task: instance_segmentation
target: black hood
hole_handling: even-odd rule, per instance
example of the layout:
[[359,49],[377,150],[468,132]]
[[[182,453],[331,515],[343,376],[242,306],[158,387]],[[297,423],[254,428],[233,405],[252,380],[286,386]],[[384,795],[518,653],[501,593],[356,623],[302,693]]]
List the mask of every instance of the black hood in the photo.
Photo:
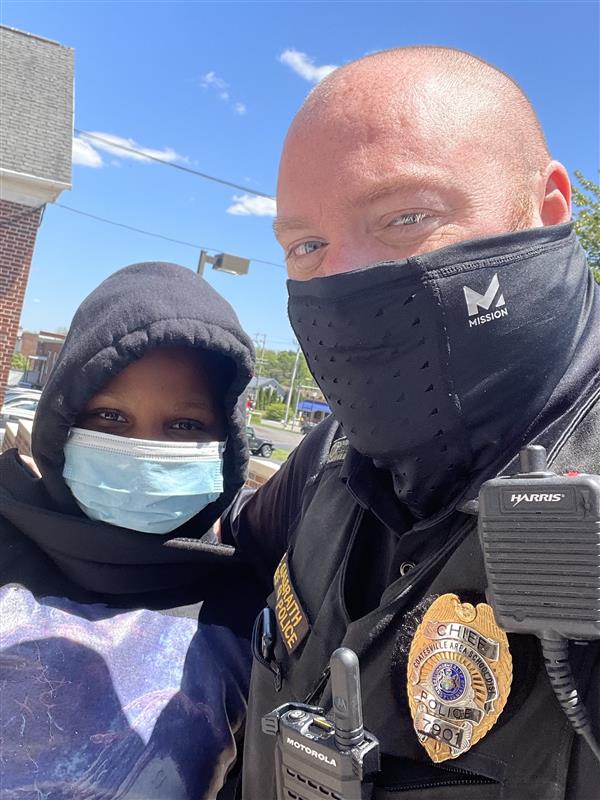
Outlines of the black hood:
[[[130,265],[107,278],[79,307],[55,367],[43,391],[36,414],[32,436],[32,455],[43,477],[34,483],[21,477],[23,471],[6,463],[0,472],[4,497],[8,488],[11,502],[3,503],[2,515],[41,548],[71,579],[91,590],[120,593],[144,591],[148,587],[143,566],[153,565],[148,575],[153,588],[170,588],[177,583],[177,571],[171,568],[188,560],[182,551],[199,552],[198,542],[233,499],[245,481],[248,456],[242,395],[253,373],[254,350],[230,305],[205,281],[189,269],[174,264],[155,262]],[[213,353],[227,378],[224,405],[228,428],[224,460],[224,490],[221,496],[184,525],[167,535],[145,534],[90,520],[82,513],[63,478],[64,448],[68,433],[90,398],[112,378],[134,361],[162,346],[176,346]],[[170,566],[163,582],[157,571],[163,561]]]

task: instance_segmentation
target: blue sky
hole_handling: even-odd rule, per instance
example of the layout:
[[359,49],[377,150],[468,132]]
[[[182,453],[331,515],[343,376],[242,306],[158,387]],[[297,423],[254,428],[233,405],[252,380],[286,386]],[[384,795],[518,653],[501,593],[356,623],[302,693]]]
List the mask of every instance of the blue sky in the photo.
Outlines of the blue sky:
[[[303,98],[329,65],[339,65],[371,51],[410,44],[439,44],[468,50],[505,70],[523,86],[538,112],[554,156],[571,170],[580,169],[590,178],[597,176],[599,131],[598,10],[597,2],[484,2],[224,2],[140,2],[2,0],[0,22],[58,41],[75,49],[76,77],[75,127],[127,140],[174,161],[267,193],[274,193],[278,159],[285,131]],[[84,211],[180,240],[283,265],[283,256],[271,232],[270,202],[245,199],[242,193],[167,167],[102,149],[90,141],[78,143],[72,191],[63,193],[59,202]],[[31,330],[67,326],[79,302],[104,278],[122,266],[136,261],[165,260],[195,267],[199,251],[106,225],[49,205],[39,232],[21,324]],[[232,277],[207,270],[208,280],[233,304],[249,334],[267,334],[267,346],[284,347],[293,341],[286,315],[285,269],[254,263],[247,277]]]

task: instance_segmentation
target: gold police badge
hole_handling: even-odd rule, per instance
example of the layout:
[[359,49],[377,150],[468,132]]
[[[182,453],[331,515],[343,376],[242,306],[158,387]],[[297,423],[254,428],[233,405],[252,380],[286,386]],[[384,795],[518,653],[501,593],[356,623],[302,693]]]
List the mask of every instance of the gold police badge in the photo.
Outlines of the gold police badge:
[[461,602],[455,594],[447,594],[439,597],[429,607],[416,631],[410,647],[408,665],[408,697],[414,727],[419,739],[432,761],[439,762],[458,757],[486,735],[497,720],[505,705],[512,681],[512,661],[506,633],[498,627],[491,607],[484,603],[475,606]]

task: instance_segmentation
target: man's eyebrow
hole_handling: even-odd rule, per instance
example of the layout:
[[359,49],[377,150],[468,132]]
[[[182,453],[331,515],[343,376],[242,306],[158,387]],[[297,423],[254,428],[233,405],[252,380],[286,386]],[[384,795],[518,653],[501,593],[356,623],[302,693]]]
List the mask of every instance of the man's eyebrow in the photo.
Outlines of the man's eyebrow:
[[310,227],[310,224],[307,219],[298,217],[282,217],[280,216],[275,218],[272,225],[274,233],[277,236],[282,233],[293,230],[298,230]]
[[433,191],[443,189],[445,184],[440,180],[435,178],[430,175],[421,175],[417,173],[404,175],[396,177],[376,186],[371,190],[366,193],[359,199],[359,203],[364,204],[378,200],[390,195],[405,191],[411,191],[426,188],[432,188]]
[[[425,188],[430,188],[434,191],[442,191],[448,188],[447,183],[442,178],[416,171],[399,175],[383,183],[378,184],[355,200],[349,201],[349,205],[364,205],[397,193],[405,191],[412,191]],[[308,219],[301,217],[291,217],[277,216],[273,222],[273,230],[276,236],[286,232],[310,228],[311,224]]]

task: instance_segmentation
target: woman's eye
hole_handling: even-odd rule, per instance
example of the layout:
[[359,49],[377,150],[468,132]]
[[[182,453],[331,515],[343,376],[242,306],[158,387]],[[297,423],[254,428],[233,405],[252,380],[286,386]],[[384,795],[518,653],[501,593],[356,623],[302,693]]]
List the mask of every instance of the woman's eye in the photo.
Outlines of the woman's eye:
[[428,215],[424,212],[412,212],[410,213],[401,215],[401,216],[394,218],[390,224],[391,227],[397,227],[414,225],[424,220]]
[[122,414],[116,410],[103,410],[96,413],[96,415],[98,418],[108,422],[127,422],[126,418]]
[[323,246],[323,242],[316,240],[308,240],[292,247],[289,254],[298,257],[309,255],[315,252]]
[[186,432],[197,431],[204,431],[204,425],[200,422],[196,420],[188,419],[184,419],[173,422],[171,427],[175,430]]

